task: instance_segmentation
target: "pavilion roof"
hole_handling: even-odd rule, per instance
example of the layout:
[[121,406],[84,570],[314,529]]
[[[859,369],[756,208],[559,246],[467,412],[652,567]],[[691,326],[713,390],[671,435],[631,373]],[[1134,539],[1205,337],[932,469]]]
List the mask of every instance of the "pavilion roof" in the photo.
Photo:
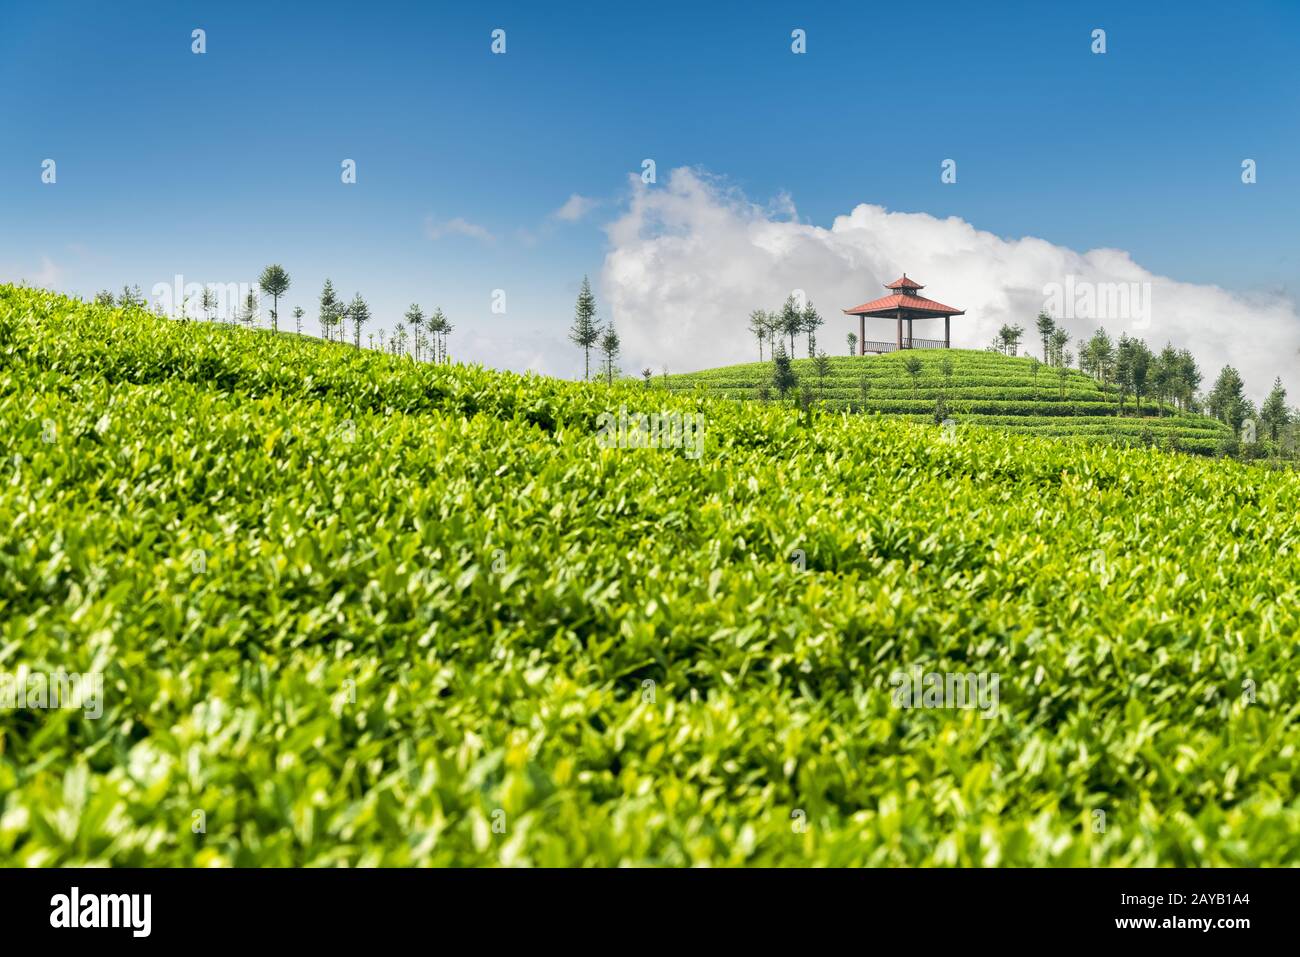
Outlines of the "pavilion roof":
[[901,309],[906,319],[908,312],[930,316],[945,316],[964,315],[964,311],[923,297],[904,293],[896,293],[842,311],[846,315],[880,315],[892,317]]

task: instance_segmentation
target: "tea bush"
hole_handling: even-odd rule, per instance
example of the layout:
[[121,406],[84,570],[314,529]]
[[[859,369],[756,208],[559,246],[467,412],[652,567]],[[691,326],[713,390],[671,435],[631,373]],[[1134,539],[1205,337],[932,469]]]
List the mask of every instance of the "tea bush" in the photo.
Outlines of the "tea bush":
[[[783,407],[427,364],[287,335],[167,321],[18,287],[0,288],[0,673],[101,673],[103,709],[0,708],[0,863],[24,865],[1160,865],[1291,864],[1300,857],[1296,647],[1300,631],[1300,476],[1220,460],[822,411],[807,419]],[[623,407],[704,415],[704,450],[599,447],[597,417]],[[995,710],[896,706],[894,675],[914,670],[999,676]]]

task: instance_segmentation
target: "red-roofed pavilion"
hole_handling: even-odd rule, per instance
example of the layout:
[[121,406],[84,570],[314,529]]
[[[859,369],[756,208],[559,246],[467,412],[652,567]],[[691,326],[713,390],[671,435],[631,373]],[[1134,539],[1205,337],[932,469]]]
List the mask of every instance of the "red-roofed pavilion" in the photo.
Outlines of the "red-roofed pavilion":
[[[904,275],[884,287],[892,291],[890,295],[842,311],[847,315],[859,316],[860,355],[869,352],[882,353],[905,349],[924,348],[950,348],[950,317],[964,315],[963,311],[920,296],[917,291],[925,287]],[[868,341],[865,336],[865,317],[880,318],[895,318],[897,325],[896,342]],[[944,340],[913,338],[912,323],[914,319],[944,318]],[[907,321],[907,336],[903,334],[903,321]]]

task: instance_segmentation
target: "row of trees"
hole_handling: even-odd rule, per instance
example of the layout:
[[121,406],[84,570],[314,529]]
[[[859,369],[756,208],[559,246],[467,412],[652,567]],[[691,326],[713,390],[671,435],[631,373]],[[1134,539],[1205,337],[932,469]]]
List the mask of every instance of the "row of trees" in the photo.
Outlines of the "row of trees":
[[[398,355],[408,355],[416,361],[450,362],[447,341],[455,326],[438,306],[426,315],[419,303],[411,303],[401,319],[397,321],[390,336],[382,328],[378,334],[379,350]],[[362,329],[372,318],[369,306],[359,292],[346,304],[335,290],[331,280],[327,278],[320,294],[318,316],[322,337],[328,340],[343,341],[347,325],[351,324],[354,348],[361,348]],[[368,342],[371,349],[375,349],[375,334],[370,334]]]
[[[1176,350],[1168,343],[1159,354],[1153,353],[1143,340],[1122,335],[1116,344],[1103,327],[1099,328],[1090,339],[1077,341],[1077,364],[1080,370],[1107,386],[1116,389],[1118,415],[1123,413],[1128,396],[1134,396],[1136,414],[1141,415],[1143,398],[1155,397],[1158,411],[1167,403],[1185,411],[1193,410],[1202,375],[1192,355],[1186,350]],[[1070,333],[1046,312],[1040,312],[1035,323],[1037,336],[1042,347],[1042,365],[1066,369],[1076,364],[1076,353],[1069,351]],[[1003,324],[989,349],[1009,355],[1016,355],[1026,331],[1020,325]],[[1030,356],[1037,372],[1038,357]]]
[[[813,397],[811,389],[806,385],[801,386],[797,375],[793,369],[791,356],[787,353],[783,339],[778,338],[774,342],[771,352],[772,374],[770,381],[759,386],[759,396],[764,402],[769,399],[773,390],[782,400],[798,390],[801,404],[807,409]],[[832,370],[830,360],[824,350],[819,350],[813,358],[812,371],[819,383],[818,396],[824,398],[825,393],[825,383]]]
[[[1123,411],[1127,397],[1134,396],[1136,414],[1141,415],[1143,397],[1156,399],[1158,415],[1167,404],[1183,411],[1195,411],[1197,391],[1202,383],[1202,373],[1188,349],[1177,350],[1168,342],[1158,354],[1153,352],[1142,339],[1121,335],[1116,345],[1104,328],[1099,328],[1089,340],[1079,340],[1079,369],[1105,385],[1115,387],[1119,412]],[[1067,366],[1071,357],[1067,351],[1065,357]]]
[[[603,373],[611,385],[617,373],[615,362],[620,353],[621,344],[612,322],[602,327],[596,318],[597,306],[588,278],[585,274],[575,306],[575,320],[570,330],[569,339],[584,350],[584,379],[590,380],[590,356],[593,348],[598,348],[604,367]],[[648,384],[650,375],[648,369],[642,372]]]
[[95,304],[111,307],[127,308],[131,307],[146,308],[148,304],[138,285],[129,287],[124,285],[120,293],[116,296],[110,290],[102,290],[96,293],[93,300]]
[[[1078,339],[1077,368],[1117,392],[1117,414],[1122,414],[1128,397],[1133,396],[1135,413],[1141,416],[1143,398],[1155,399],[1159,415],[1167,405],[1182,411],[1206,414],[1230,426],[1236,436],[1246,435],[1247,445],[1264,438],[1275,444],[1296,444],[1295,430],[1300,423],[1300,411],[1287,405],[1287,393],[1278,377],[1264,402],[1258,408],[1245,394],[1245,385],[1237,369],[1225,365],[1207,394],[1199,394],[1204,376],[1191,352],[1168,343],[1157,354],[1142,339],[1122,334],[1116,343],[1102,327],[1088,339]],[[1046,312],[1039,313],[1035,324],[1043,355],[1043,364],[1069,368],[1077,358],[1069,351],[1070,333]],[[1018,325],[1002,325],[990,348],[1014,356],[1025,333]]]
[[[1058,325],[1055,319],[1045,312],[1040,312],[1036,319],[1036,331],[1042,346],[1042,362],[1050,366],[1072,365],[1073,357],[1067,350],[1070,340],[1069,332]],[[1019,325],[1004,324],[995,335],[990,350],[1017,356],[1020,344],[1025,335],[1025,329]]]
[[1205,412],[1232,426],[1235,435],[1240,436],[1249,444],[1265,438],[1274,443],[1288,442],[1295,452],[1295,428],[1300,421],[1300,411],[1287,406],[1287,392],[1278,376],[1264,402],[1258,408],[1244,394],[1244,383],[1239,373],[1231,366],[1225,366],[1205,399]]
[[438,306],[426,317],[418,303],[412,303],[408,308],[402,320],[396,324],[395,338],[399,344],[398,348],[404,351],[408,325],[411,331],[414,358],[418,361],[425,355],[433,362],[448,362],[447,337],[454,327]]
[[764,359],[763,347],[765,342],[770,343],[773,357],[783,338],[788,337],[790,345],[788,356],[795,352],[795,336],[806,335],[807,348],[809,359],[817,356],[816,331],[824,323],[810,299],[801,308],[796,297],[792,293],[785,301],[780,309],[775,311],[755,310],[750,314],[749,330],[758,342],[760,361]]
[[[438,362],[449,361],[447,339],[454,327],[438,306],[426,317],[418,304],[413,303],[395,327],[391,337],[379,330],[380,350]],[[331,280],[327,278],[319,298],[319,320],[321,337],[329,341],[344,341],[347,327],[351,326],[353,346],[360,349],[363,330],[373,319],[369,305],[359,292],[346,302],[337,293]],[[263,294],[272,298],[271,329],[278,332],[278,301],[291,287],[291,277],[280,264],[271,264],[262,271],[257,284]],[[118,296],[106,290],[96,294],[94,301],[102,305],[147,308],[147,301],[138,285],[124,288]],[[256,324],[259,313],[258,299],[251,288],[228,321],[251,327]],[[209,321],[217,321],[215,314],[219,304],[216,291],[210,286],[204,286],[198,304],[202,315]],[[293,312],[296,333],[301,334],[304,310],[297,306]],[[188,297],[182,309],[182,320],[190,313],[190,303]],[[370,334],[368,340],[370,349],[375,347],[375,336]]]
[[344,341],[347,322],[351,321],[353,328],[354,347],[360,348],[361,333],[363,328],[371,319],[370,307],[358,292],[350,302],[344,302],[337,294],[331,280],[327,278],[319,298],[318,320],[322,337],[329,341]]

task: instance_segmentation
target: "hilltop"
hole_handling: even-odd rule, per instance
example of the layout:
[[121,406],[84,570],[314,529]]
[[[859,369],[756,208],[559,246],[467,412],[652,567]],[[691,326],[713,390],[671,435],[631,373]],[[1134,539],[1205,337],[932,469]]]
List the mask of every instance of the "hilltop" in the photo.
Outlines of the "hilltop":
[[[1296,644],[1300,631],[1300,475],[1219,460],[878,417],[667,392],[641,384],[577,383],[411,359],[285,335],[159,317],[0,285],[0,864],[145,866],[274,865],[1285,865],[1300,859]],[[701,416],[704,440],[690,449],[605,446],[600,423],[627,415]],[[59,671],[102,678],[96,709],[17,704],[5,691]],[[935,676],[970,680],[977,703],[899,694]]]
[[[875,356],[828,357],[829,372],[824,381],[818,376],[813,359],[794,360],[791,365],[802,386],[808,386],[818,402],[830,408],[881,414],[918,422],[934,422],[937,410],[957,424],[991,426],[1007,432],[1062,437],[1074,436],[1118,444],[1141,444],[1214,455],[1231,436],[1229,426],[1209,417],[1179,411],[1148,396],[1143,399],[1143,415],[1138,416],[1134,397],[1127,396],[1121,417],[1117,392],[1074,368],[1043,365],[1031,359],[984,351],[956,350],[914,350]],[[772,379],[772,364],[769,360],[659,378],[665,389],[732,399],[754,400]],[[921,370],[915,378],[904,367],[909,356],[920,362]],[[945,360],[951,364],[951,376],[944,373]]]

